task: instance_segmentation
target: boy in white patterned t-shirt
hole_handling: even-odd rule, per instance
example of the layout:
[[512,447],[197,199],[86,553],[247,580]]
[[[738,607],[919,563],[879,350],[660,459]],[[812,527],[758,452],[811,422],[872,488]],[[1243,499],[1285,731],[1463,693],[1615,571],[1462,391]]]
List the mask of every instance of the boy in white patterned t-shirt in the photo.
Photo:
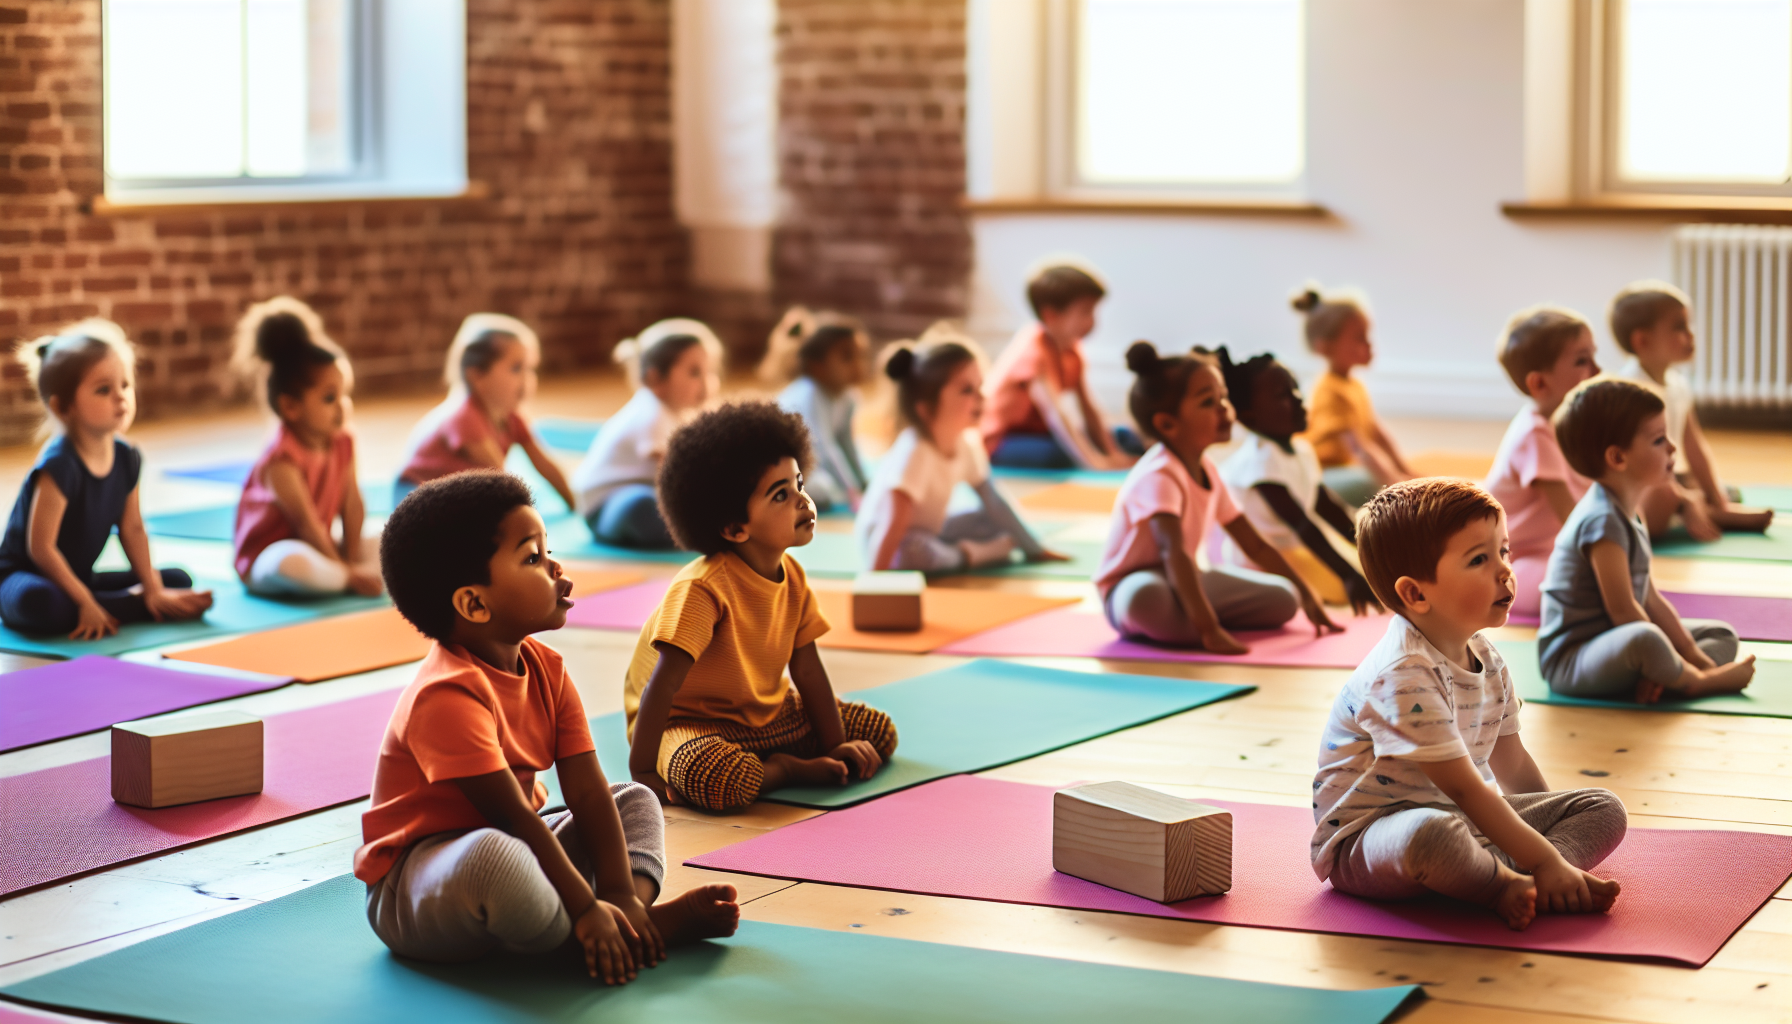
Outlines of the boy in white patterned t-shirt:
[[1335,703],[1321,743],[1313,799],[1316,827],[1311,849],[1314,871],[1340,891],[1375,899],[1409,899],[1436,892],[1493,909],[1514,930],[1526,928],[1538,912],[1607,911],[1619,894],[1620,884],[1587,873],[1623,841],[1627,814],[1618,797],[1603,788],[1552,792],[1519,737],[1519,700],[1502,658],[1479,630],[1505,625],[1514,594],[1504,512],[1482,488],[1464,481],[1433,478],[1394,484],[1370,499],[1357,524],[1363,572],[1379,599],[1396,613],[1386,634],[1345,685]]

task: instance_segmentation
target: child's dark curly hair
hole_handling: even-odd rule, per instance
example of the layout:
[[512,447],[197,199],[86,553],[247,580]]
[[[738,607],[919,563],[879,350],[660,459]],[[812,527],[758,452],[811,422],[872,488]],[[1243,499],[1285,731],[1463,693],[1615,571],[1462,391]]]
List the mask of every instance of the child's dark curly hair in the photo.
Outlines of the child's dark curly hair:
[[737,402],[703,414],[673,434],[659,472],[657,486],[660,510],[678,546],[710,556],[728,548],[723,530],[748,521],[748,501],[764,472],[788,456],[806,469],[811,461],[810,438],[800,415],[785,412],[771,402]]
[[1226,384],[1230,402],[1236,411],[1242,414],[1249,410],[1254,400],[1254,393],[1257,377],[1278,363],[1273,353],[1263,353],[1238,363],[1233,363],[1227,346],[1221,346],[1215,353],[1222,376]]
[[1129,410],[1139,431],[1153,441],[1164,441],[1154,422],[1155,415],[1161,413],[1174,415],[1187,392],[1191,377],[1201,366],[1219,368],[1213,354],[1204,348],[1195,347],[1186,355],[1162,357],[1152,343],[1140,340],[1130,346],[1126,353],[1126,365],[1137,376],[1129,392]]
[[517,508],[534,504],[529,488],[521,479],[498,470],[469,470],[424,483],[399,503],[384,527],[379,549],[384,583],[400,614],[424,635],[444,643],[451,634],[458,617],[450,599],[461,586],[490,584],[490,562],[497,550],[499,529],[504,518]]

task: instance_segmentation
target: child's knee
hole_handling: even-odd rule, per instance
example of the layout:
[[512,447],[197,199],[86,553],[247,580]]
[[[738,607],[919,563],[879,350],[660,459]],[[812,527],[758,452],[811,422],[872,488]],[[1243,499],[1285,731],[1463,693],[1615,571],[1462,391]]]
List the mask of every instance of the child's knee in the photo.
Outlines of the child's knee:
[[763,785],[764,767],[759,757],[717,737],[703,737],[683,744],[668,756],[666,781],[689,803],[701,809],[712,811],[728,811],[747,806],[756,800]]
[[892,719],[886,713],[862,704],[840,701],[839,706],[844,730],[848,740],[862,740],[870,743],[880,756],[886,759],[892,755],[897,746],[897,732]]
[[1461,860],[1464,854],[1480,847],[1466,821],[1454,814],[1439,810],[1405,811],[1425,816],[1410,829],[1401,860],[1410,879],[1423,883],[1441,868]]

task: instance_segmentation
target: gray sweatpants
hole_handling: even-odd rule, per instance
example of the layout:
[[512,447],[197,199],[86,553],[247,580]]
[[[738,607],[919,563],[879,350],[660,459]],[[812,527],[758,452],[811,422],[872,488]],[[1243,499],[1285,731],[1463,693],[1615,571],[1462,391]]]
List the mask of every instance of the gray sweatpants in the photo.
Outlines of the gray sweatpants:
[[[1498,863],[1516,869],[1509,855],[1492,844],[1458,807],[1433,805],[1409,805],[1387,812],[1339,843],[1329,881],[1336,890],[1374,899],[1412,899],[1433,891],[1486,906],[1499,892]],[[1573,866],[1587,870],[1604,860],[1621,842],[1627,831],[1627,812],[1618,797],[1606,789],[1585,789],[1510,795],[1504,797],[1522,819],[1553,845]]]
[[[1146,568],[1127,575],[1109,591],[1103,604],[1110,624],[1124,636],[1144,638],[1165,645],[1200,647],[1201,638],[1164,571]],[[1295,586],[1280,576],[1238,567],[1223,567],[1209,570],[1197,569],[1200,585],[1221,626],[1229,630],[1276,629],[1290,621],[1301,609]]]
[[982,502],[982,509],[949,516],[937,534],[917,528],[910,528],[902,538],[890,568],[933,573],[957,572],[967,569],[965,554],[957,543],[964,540],[991,541],[1005,534],[1013,538],[1016,547],[1030,560],[1038,560],[1045,550],[996,488],[991,478],[973,487]]
[[[561,898],[524,841],[498,829],[489,827],[429,835],[408,847],[385,877],[368,887],[367,915],[374,932],[392,951],[404,956],[434,962],[462,962],[499,950],[528,954],[550,952],[569,938],[572,924]],[[610,790],[620,812],[631,868],[660,887],[665,874],[664,821],[657,797],[643,784],[613,783]],[[582,845],[569,810],[543,816],[576,868],[591,883],[596,871]]]
[[[1651,622],[1632,622],[1613,627],[1542,667],[1553,693],[1582,698],[1629,699],[1638,682],[1645,680],[1670,685],[1679,678],[1686,664],[1660,627]],[[1735,661],[1739,648],[1738,634],[1726,623],[1716,620],[1686,619],[1681,621],[1700,649],[1719,665]]]

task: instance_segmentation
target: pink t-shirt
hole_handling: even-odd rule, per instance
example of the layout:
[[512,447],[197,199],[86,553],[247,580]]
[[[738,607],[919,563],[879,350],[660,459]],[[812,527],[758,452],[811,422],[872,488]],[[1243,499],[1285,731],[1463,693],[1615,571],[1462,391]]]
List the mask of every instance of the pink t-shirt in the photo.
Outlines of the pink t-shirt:
[[1094,583],[1103,597],[1128,574],[1143,569],[1163,566],[1163,554],[1147,521],[1155,514],[1166,513],[1180,518],[1185,552],[1194,559],[1213,523],[1229,524],[1241,515],[1210,456],[1203,454],[1200,465],[1211,487],[1203,487],[1188,471],[1179,458],[1161,443],[1149,449],[1124,479],[1113,513],[1110,533]]
[[446,403],[426,415],[412,434],[405,466],[399,476],[403,482],[419,484],[461,471],[486,467],[469,459],[464,452],[481,438],[490,438],[501,452],[508,453],[512,446],[531,436],[527,423],[518,413],[513,412],[502,425],[493,423],[482,410],[468,398],[463,397],[458,403]]
[[267,478],[268,468],[278,461],[292,462],[301,471],[315,512],[326,528],[341,514],[348,487],[354,486],[354,440],[348,430],[338,433],[327,450],[321,451],[305,447],[283,423],[272,441],[258,458],[247,479],[237,512],[234,536],[236,556],[234,565],[239,575],[246,581],[257,556],[274,542],[299,536],[296,530],[276,502],[275,493]]
[[1029,391],[1033,381],[1043,376],[1054,384],[1060,392],[1079,390],[1083,382],[1084,362],[1080,343],[1068,349],[1061,349],[1046,338],[1042,327],[1034,325],[1019,331],[998,358],[985,387],[986,405],[979,427],[987,452],[993,453],[1008,433],[1046,434],[1049,426]]
[[1531,485],[1538,480],[1563,481],[1577,502],[1592,484],[1569,467],[1550,422],[1530,404],[1514,417],[1503,438],[1485,487],[1506,511],[1512,559],[1549,556],[1563,523],[1544,496]]

